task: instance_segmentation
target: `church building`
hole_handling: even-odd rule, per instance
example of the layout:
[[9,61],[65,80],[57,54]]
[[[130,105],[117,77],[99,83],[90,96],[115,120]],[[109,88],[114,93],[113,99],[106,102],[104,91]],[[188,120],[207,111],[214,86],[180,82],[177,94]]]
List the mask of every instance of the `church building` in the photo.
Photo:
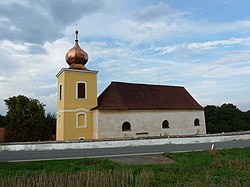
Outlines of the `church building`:
[[70,49],[66,55],[66,61],[69,65],[69,68],[62,68],[57,75],[58,81],[57,127],[56,140],[102,139],[117,138],[155,136],[188,135],[206,134],[205,117],[203,108],[188,92],[184,87],[159,85],[139,84],[120,82],[112,82],[97,98],[97,75],[98,71],[90,70],[84,67],[88,60],[88,56],[86,52],[80,48],[78,41],[78,31],[76,31],[76,37],[74,47]]

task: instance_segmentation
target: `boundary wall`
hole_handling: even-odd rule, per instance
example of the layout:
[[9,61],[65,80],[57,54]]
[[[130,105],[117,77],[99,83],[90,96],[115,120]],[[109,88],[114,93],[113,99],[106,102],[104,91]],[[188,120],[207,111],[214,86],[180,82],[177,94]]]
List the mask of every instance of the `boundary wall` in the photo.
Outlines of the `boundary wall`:
[[115,140],[106,140],[84,141],[72,141],[50,142],[35,142],[13,143],[0,143],[0,151],[32,151],[55,150],[78,149],[84,149],[107,148],[119,147],[136,146],[158,145],[173,144],[187,144],[206,143],[210,143],[230,141],[245,140],[250,140],[250,133],[245,134],[235,135],[210,135],[199,137],[200,136],[192,137],[175,137],[153,138],[129,139],[123,140],[125,139]]

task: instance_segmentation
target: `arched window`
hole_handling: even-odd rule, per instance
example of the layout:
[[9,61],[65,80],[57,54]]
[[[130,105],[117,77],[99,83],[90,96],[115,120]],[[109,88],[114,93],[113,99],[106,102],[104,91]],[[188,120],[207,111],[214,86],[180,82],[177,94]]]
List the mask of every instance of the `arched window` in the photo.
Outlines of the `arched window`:
[[200,126],[199,119],[197,117],[194,121],[194,125],[196,126]]
[[166,120],[165,119],[162,123],[162,127],[163,129],[168,128],[169,128],[169,122]]
[[126,121],[126,123],[125,121],[122,125],[122,131],[131,131],[131,124],[130,123]]

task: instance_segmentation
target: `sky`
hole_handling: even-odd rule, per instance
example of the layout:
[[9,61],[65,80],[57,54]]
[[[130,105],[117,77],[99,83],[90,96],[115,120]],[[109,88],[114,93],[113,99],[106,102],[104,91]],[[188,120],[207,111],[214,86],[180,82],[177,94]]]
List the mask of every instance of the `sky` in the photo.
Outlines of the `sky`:
[[62,68],[68,68],[65,58],[67,51],[74,46],[75,30],[79,30],[79,45],[89,54],[89,60],[85,67],[89,69],[98,71],[98,95],[113,81],[178,86],[184,86],[202,106],[211,105],[219,106],[224,103],[232,103],[245,112],[250,109],[250,1],[242,0],[191,0],[185,1],[179,0],[44,0],[0,0],[0,114],[5,115],[7,110],[4,100],[21,94],[40,101],[45,104],[46,112],[56,113],[57,97],[57,80],[56,75]]

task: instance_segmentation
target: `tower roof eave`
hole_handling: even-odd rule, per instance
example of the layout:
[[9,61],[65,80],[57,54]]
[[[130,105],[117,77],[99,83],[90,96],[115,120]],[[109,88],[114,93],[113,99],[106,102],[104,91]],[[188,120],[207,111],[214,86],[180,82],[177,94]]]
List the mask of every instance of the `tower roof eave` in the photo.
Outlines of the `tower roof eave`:
[[84,73],[89,73],[98,74],[98,71],[92,70],[80,70],[76,69],[62,68],[56,75],[56,77],[59,77],[60,75],[61,74],[65,71],[77,72]]

